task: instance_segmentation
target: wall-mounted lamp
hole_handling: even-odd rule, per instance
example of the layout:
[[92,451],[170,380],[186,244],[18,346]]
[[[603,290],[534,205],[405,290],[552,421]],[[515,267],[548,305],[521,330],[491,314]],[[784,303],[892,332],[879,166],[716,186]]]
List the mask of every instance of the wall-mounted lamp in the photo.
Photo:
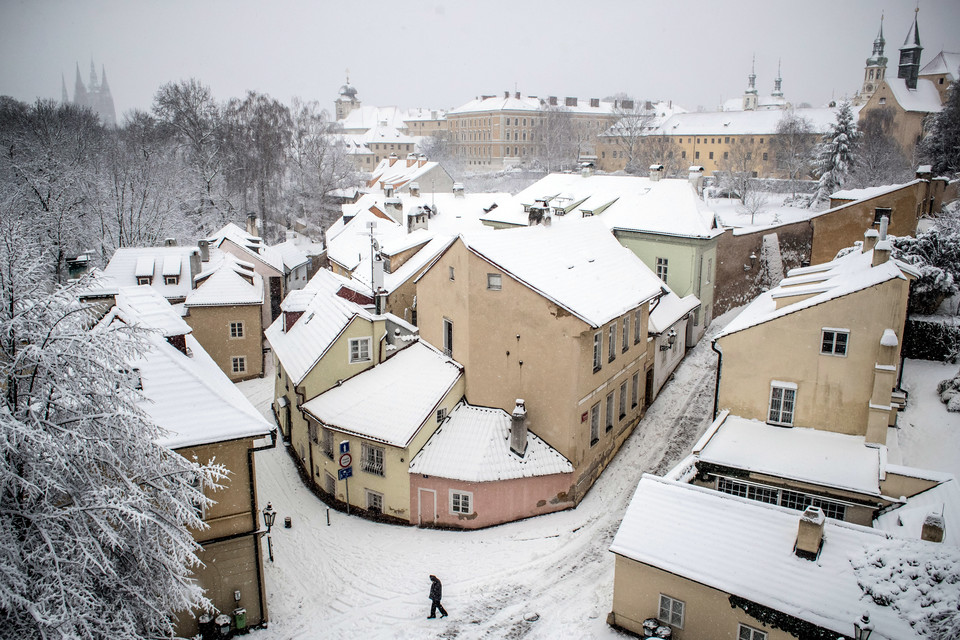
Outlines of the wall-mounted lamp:
[[753,267],[755,266],[757,260],[757,256],[756,254],[752,252],[749,257],[750,262],[750,266]]
[[667,345],[660,344],[660,351],[665,351],[671,349],[674,345],[676,341],[677,336],[677,332],[672,328],[667,334]]

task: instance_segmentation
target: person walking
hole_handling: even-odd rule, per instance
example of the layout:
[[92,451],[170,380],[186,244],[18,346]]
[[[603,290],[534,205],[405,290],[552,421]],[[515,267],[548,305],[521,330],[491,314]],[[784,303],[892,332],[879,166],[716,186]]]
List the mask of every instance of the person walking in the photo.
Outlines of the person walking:
[[438,609],[442,618],[448,615],[441,603],[442,593],[442,582],[434,575],[430,575],[431,585],[429,597],[432,603],[431,608],[431,612],[427,619],[432,619],[436,618],[436,613]]

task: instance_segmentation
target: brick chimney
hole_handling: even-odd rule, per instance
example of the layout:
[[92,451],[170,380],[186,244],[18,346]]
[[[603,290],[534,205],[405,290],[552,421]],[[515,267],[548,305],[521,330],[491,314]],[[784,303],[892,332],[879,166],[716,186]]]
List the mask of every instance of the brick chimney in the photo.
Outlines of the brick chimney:
[[411,153],[406,156],[406,165],[408,168],[412,166],[417,163],[417,157],[415,153]]
[[823,534],[825,519],[823,512],[819,507],[808,506],[799,519],[798,534],[794,553],[799,557],[809,560],[815,560],[818,556],[823,543]]
[[526,421],[525,403],[523,399],[517,399],[515,407],[511,416],[510,446],[511,452],[521,457],[524,456],[527,445],[527,439],[528,431]]
[[398,157],[396,153],[391,153],[388,159],[388,166],[392,167],[398,160]]

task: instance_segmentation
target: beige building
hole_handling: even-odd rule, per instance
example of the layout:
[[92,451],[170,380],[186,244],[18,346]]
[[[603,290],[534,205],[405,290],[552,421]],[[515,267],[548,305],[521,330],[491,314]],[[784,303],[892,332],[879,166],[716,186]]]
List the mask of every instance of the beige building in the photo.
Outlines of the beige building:
[[194,289],[188,294],[184,306],[187,311],[185,319],[192,329],[195,337],[230,380],[235,382],[263,375],[262,325],[263,285],[261,276],[254,271],[252,264],[239,261],[229,254],[221,254],[219,262],[196,276]]
[[287,273],[282,254],[266,245],[258,235],[256,215],[252,214],[247,218],[247,229],[245,230],[232,223],[228,223],[208,240],[209,246],[229,254],[241,261],[251,263],[255,272],[261,276],[263,284],[264,302],[262,306],[262,326],[267,327],[280,313],[280,304],[287,292]]
[[[190,459],[205,463],[214,461],[228,469],[221,488],[208,494],[213,503],[203,508],[202,516],[207,528],[192,533],[201,547],[197,555],[203,564],[195,570],[194,576],[219,614],[227,615],[234,631],[264,625],[268,619],[263,571],[256,477],[255,452],[261,448],[272,447],[272,442],[258,448],[257,442],[274,430],[223,373],[190,332],[190,328],[166,301],[150,286],[120,288],[114,306],[102,322],[120,322],[156,329],[146,337],[150,348],[131,364],[139,376],[145,401],[142,406],[148,417],[166,432],[158,443]],[[179,634],[190,637],[198,632],[198,613],[179,616]]]
[[647,353],[647,327],[650,302],[662,293],[657,279],[636,256],[620,246],[600,221],[585,221],[580,225],[529,228],[482,233],[458,238],[417,281],[418,319],[421,336],[464,365],[466,373],[466,394],[471,403],[513,411],[516,398],[523,398],[532,418],[530,429],[573,464],[575,482],[565,498],[579,502],[638,422],[644,408],[644,381]]

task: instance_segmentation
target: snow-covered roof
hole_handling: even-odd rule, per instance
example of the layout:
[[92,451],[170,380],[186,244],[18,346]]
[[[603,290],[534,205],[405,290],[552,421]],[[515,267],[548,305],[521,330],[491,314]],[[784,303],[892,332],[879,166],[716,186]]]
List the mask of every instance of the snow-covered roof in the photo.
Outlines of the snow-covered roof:
[[[942,474],[938,484],[932,488],[908,498],[906,504],[892,509],[878,516],[874,521],[874,527],[894,535],[914,539],[920,539],[923,523],[929,514],[937,514],[943,517],[945,522],[943,543],[960,547],[960,487],[955,477],[951,474]],[[901,468],[888,465],[887,472],[897,472],[903,475],[911,475]]]
[[[474,113],[486,113],[504,111],[522,111],[537,112],[547,108],[547,101],[533,96],[523,96],[516,98],[514,92],[507,97],[499,96],[482,96],[468,102],[448,112],[447,116]],[[577,98],[577,106],[566,106],[566,97],[557,97],[557,104],[554,108],[562,108],[574,114],[588,114],[611,115],[615,112],[613,102],[599,101],[599,106],[591,107],[591,99]]]
[[863,437],[808,428],[772,426],[760,421],[729,415],[724,411],[692,450],[700,461],[832,488],[853,491],[866,495],[880,496],[879,483],[882,467],[886,459],[886,447],[867,447]]
[[[718,135],[722,136],[743,135],[772,135],[776,133],[778,123],[785,115],[794,114],[809,121],[813,133],[822,134],[828,132],[836,120],[837,108],[809,108],[792,110],[770,109],[743,111],[692,112],[675,114],[666,120],[659,128],[644,132],[645,135]],[[858,107],[852,107],[855,118],[858,112]]]
[[301,246],[291,239],[270,247],[279,254],[286,270],[291,271],[302,265],[309,263],[310,259],[303,250]]
[[[777,287],[761,294],[751,303],[718,334],[717,339],[769,321],[879,284],[896,278],[907,279],[908,275],[916,277],[918,273],[913,267],[892,258],[872,267],[873,250],[865,252],[856,251],[826,263],[800,268],[791,269]],[[799,300],[777,308],[777,300],[797,296]]]
[[338,121],[343,129],[348,132],[359,131],[365,131],[375,127],[382,126],[391,127],[395,129],[405,129],[404,112],[396,106],[379,107],[368,105],[362,105],[351,110],[344,119]]
[[[123,247],[116,250],[103,272],[104,278],[97,281],[97,287],[103,287],[103,293],[114,293],[118,287],[136,286],[138,277],[151,277],[152,286],[167,299],[184,298],[191,289],[191,275],[190,255],[200,251],[196,246],[164,246],[162,247]],[[175,284],[167,284],[164,275],[181,275]]]
[[914,112],[937,113],[941,111],[942,107],[940,94],[933,82],[922,78],[918,79],[916,89],[909,89],[906,84],[906,80],[902,78],[889,77],[884,80],[890,88],[894,98],[905,111]]
[[[827,519],[824,525],[823,546],[814,562],[794,555],[800,517],[799,512],[645,474],[639,484],[611,546],[614,553],[730,594],[736,595],[847,637],[852,633],[853,623],[867,610],[878,637],[905,639],[920,636],[892,607],[881,607],[865,596],[852,563],[871,551],[892,547],[891,553],[898,553],[903,541],[891,544],[883,533],[865,527]],[[929,543],[914,543],[923,551],[939,548]]]
[[243,250],[252,258],[268,266],[281,273],[285,273],[284,264],[281,254],[272,248],[265,245],[260,237],[248,234],[245,230],[233,223],[228,223],[209,238],[212,247],[220,247],[224,241],[229,241]]
[[398,190],[414,181],[420,180],[431,171],[436,169],[443,170],[437,161],[430,161],[423,158],[384,158],[373,171],[367,186],[384,185],[392,185]]
[[550,227],[537,226],[475,233],[462,238],[470,250],[503,270],[505,274],[517,280],[562,307],[594,327],[598,327],[648,301],[660,292],[662,283],[636,255],[621,245],[599,220],[583,220],[581,224]]
[[678,296],[664,284],[660,285],[669,292],[660,298],[655,307],[649,314],[649,332],[653,334],[661,333],[689,313],[700,306],[701,302],[695,295],[690,294],[682,298]]
[[341,280],[327,270],[320,270],[308,284],[309,289],[314,295],[309,304],[304,304],[307,293],[298,294],[297,300],[304,309],[303,315],[285,332],[285,320],[282,314],[265,330],[265,336],[290,379],[296,384],[300,383],[338,337],[356,317],[372,322],[373,316],[359,305],[336,295],[341,285]]
[[855,200],[863,200],[873,198],[893,192],[916,184],[923,180],[917,179],[910,182],[902,184],[885,185],[856,189],[846,189],[835,192],[830,195],[830,199]]
[[552,212],[552,224],[557,227],[577,222],[584,217],[598,217],[612,230],[634,231],[695,238],[712,238],[721,234],[723,230],[716,227],[714,211],[699,198],[688,180],[678,179],[651,180],[646,177],[598,175],[584,176],[568,173],[553,173],[536,182],[509,201],[502,203],[482,218],[489,222],[526,226],[528,222],[528,213],[524,210],[538,200],[547,200]]
[[486,482],[573,472],[573,466],[567,459],[532,432],[528,431],[527,447],[522,458],[510,451],[511,416],[501,409],[475,406],[462,402],[451,412],[446,420],[411,462],[409,472],[469,482]]
[[194,278],[196,287],[186,296],[185,307],[240,305],[262,305],[264,297],[262,277],[254,271],[252,264],[238,259],[232,255],[217,251],[218,257],[211,256],[211,261],[207,268]]
[[919,72],[919,76],[947,74],[951,77],[951,81],[956,81],[957,77],[958,69],[960,69],[960,53],[953,52],[942,51],[925,65]]
[[152,333],[145,336],[150,348],[129,364],[139,369],[144,401],[139,406],[166,433],[157,441],[164,446],[174,449],[242,438],[260,437],[269,433],[271,427],[191,335],[186,336],[186,345],[192,355],[184,354],[165,340],[173,324],[178,321],[189,330],[166,300],[149,286],[121,288],[117,295],[117,306],[102,322],[120,321],[150,329],[159,329],[162,334]]
[[[758,97],[756,109],[759,110],[783,109],[787,108],[788,104],[784,96],[764,95]],[[725,100],[721,106],[721,111],[725,112],[736,111],[743,111],[743,96]]]
[[402,115],[404,121],[441,120],[445,118],[446,111],[441,109],[434,109],[419,107],[406,109]]
[[302,409],[330,428],[397,447],[406,447],[426,421],[434,418],[438,405],[462,376],[462,366],[425,343],[417,341],[404,348],[384,362],[349,379],[303,404]]

